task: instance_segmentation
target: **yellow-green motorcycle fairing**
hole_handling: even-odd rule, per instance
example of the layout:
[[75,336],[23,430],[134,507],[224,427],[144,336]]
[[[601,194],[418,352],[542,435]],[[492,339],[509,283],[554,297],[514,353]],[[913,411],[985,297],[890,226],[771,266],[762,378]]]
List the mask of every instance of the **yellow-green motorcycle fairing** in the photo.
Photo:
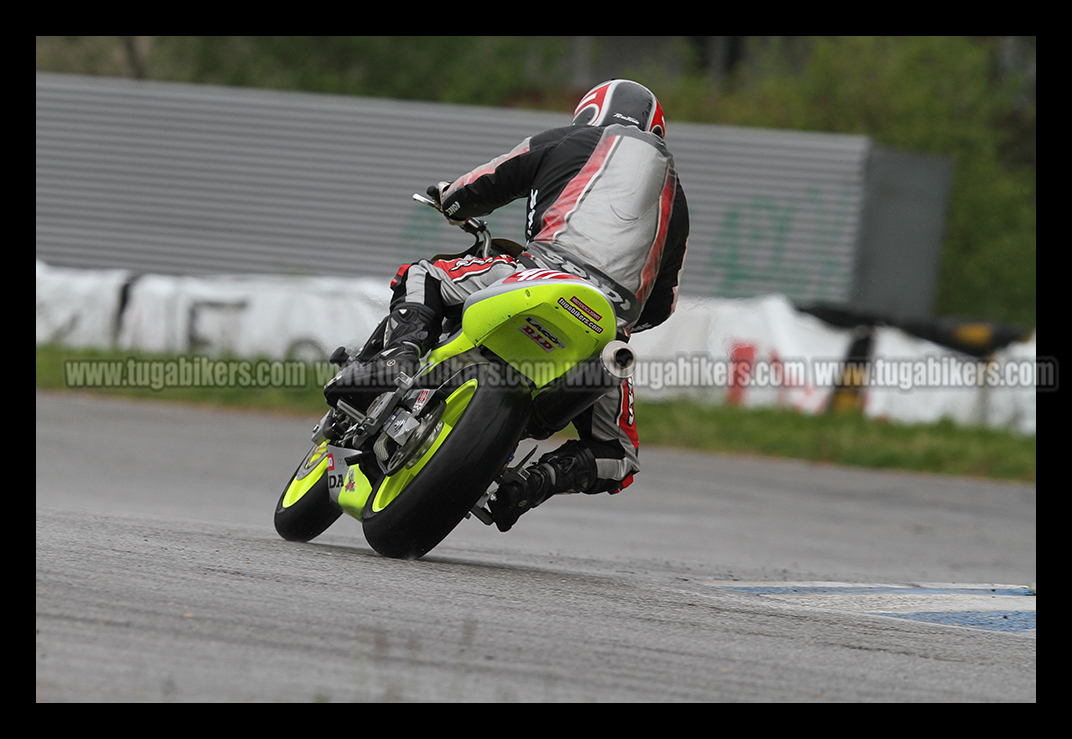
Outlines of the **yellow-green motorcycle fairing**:
[[372,511],[377,512],[382,510],[398,496],[434,455],[452,431],[464,412],[477,389],[478,383],[476,378],[468,381],[448,396],[443,416],[441,420],[442,426],[434,441],[421,456],[393,475],[384,478],[375,492],[372,502]]
[[289,508],[302,498],[312,487],[326,475],[328,475],[329,495],[335,497],[337,489],[341,487],[346,468],[344,460],[345,456],[352,454],[351,450],[331,446],[325,441],[314,447],[305,458],[287,487],[282,500],[282,508]]
[[595,286],[578,278],[569,279],[521,280],[505,282],[477,292],[466,302],[462,319],[462,336],[472,344],[486,347],[531,381],[538,388],[548,385],[588,358],[599,353],[616,335],[616,317],[610,302]]
[[[537,388],[546,387],[581,362],[599,353],[616,335],[616,317],[609,300],[591,283],[575,278],[525,281],[497,284],[476,293],[465,303],[461,331],[429,353],[424,371],[458,357],[480,346],[486,347],[531,381]],[[375,489],[357,464],[349,467],[337,500],[343,511],[360,520],[371,499],[371,511],[381,511],[400,494],[433,456],[452,431],[477,389],[477,379],[466,382],[448,396],[440,430],[435,440],[418,459],[393,475],[383,479]]]
[[371,482],[356,464],[349,467],[338,500],[340,507],[354,518],[361,520],[370,496],[374,496],[372,500],[372,510],[378,512],[387,506],[423,468],[450,434],[475,393],[478,381],[474,379],[466,382],[447,397],[445,411],[441,420],[442,426],[433,442],[421,456],[393,475],[384,478],[374,492]]

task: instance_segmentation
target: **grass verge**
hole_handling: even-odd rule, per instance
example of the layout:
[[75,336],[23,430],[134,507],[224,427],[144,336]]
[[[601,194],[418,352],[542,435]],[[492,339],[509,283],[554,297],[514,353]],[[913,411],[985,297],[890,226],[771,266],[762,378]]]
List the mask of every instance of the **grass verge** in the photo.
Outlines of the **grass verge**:
[[[988,428],[958,426],[950,422],[913,425],[876,421],[858,413],[807,415],[783,409],[747,409],[723,406],[702,406],[688,400],[657,403],[637,401],[637,426],[643,445],[677,447],[709,452],[792,458],[827,463],[1010,480],[1036,483],[1036,438]],[[283,363],[240,360],[205,361],[131,353],[122,354],[52,347],[37,347],[37,389],[55,391],[74,391],[221,407],[244,408],[305,415],[314,421],[324,410],[321,388],[330,369],[309,367],[302,378],[289,374]],[[79,381],[71,372],[92,367],[102,370],[94,377],[84,373]],[[197,383],[184,382],[194,371],[202,375]],[[114,371],[109,378],[103,369]]]
[[935,424],[901,424],[870,419],[859,412],[810,415],[782,409],[747,409],[723,406],[699,406],[681,402],[637,405],[637,415],[640,438],[656,444],[724,453],[751,454],[874,468],[895,469],[1029,482],[1036,482],[1036,438],[983,427],[963,427],[946,420]]

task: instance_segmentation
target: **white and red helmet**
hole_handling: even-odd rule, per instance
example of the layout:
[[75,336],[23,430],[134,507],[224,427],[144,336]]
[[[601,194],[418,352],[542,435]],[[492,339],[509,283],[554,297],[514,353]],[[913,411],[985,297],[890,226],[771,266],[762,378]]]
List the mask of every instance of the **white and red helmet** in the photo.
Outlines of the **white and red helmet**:
[[635,126],[647,132],[653,133],[661,138],[665,138],[665,121],[661,105],[655,95],[643,85],[629,80],[615,79],[597,85],[580,100],[574,112],[573,125],[605,126],[617,123]]

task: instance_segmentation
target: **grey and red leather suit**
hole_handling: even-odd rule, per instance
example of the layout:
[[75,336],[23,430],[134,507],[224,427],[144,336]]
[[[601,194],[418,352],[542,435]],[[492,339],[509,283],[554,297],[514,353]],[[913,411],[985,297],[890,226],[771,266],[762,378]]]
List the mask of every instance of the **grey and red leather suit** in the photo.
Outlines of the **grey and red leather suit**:
[[[605,127],[571,126],[553,129],[526,139],[511,151],[479,167],[453,182],[442,194],[443,212],[454,221],[483,216],[519,198],[527,199],[526,250],[517,260],[509,256],[423,261],[402,267],[392,284],[395,302],[421,302],[447,315],[459,309],[469,295],[521,269],[536,267],[563,270],[593,281],[605,290],[615,304],[620,335],[625,336],[662,324],[675,309],[679,275],[685,256],[689,229],[688,208],[672,158],[661,139],[631,126],[613,125]],[[630,483],[639,466],[631,383],[625,382],[573,422],[582,442],[592,450],[597,462],[598,491],[617,492]]]

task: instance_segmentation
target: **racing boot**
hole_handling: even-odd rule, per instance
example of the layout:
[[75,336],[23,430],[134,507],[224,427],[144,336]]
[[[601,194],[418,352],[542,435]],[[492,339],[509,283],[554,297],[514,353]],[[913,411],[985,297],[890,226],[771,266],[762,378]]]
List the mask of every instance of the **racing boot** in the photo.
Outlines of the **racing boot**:
[[325,386],[325,396],[332,407],[340,396],[369,391],[374,395],[393,388],[396,379],[401,372],[411,377],[420,366],[420,359],[439,337],[442,319],[434,310],[420,303],[401,303],[396,305],[355,361],[345,365],[335,378]]
[[570,492],[591,492],[597,481],[595,457],[590,449],[580,441],[570,441],[558,449],[545,455],[536,463],[524,469],[516,477],[500,485],[488,503],[493,520],[501,532],[509,531],[522,514],[540,505],[555,494]]

